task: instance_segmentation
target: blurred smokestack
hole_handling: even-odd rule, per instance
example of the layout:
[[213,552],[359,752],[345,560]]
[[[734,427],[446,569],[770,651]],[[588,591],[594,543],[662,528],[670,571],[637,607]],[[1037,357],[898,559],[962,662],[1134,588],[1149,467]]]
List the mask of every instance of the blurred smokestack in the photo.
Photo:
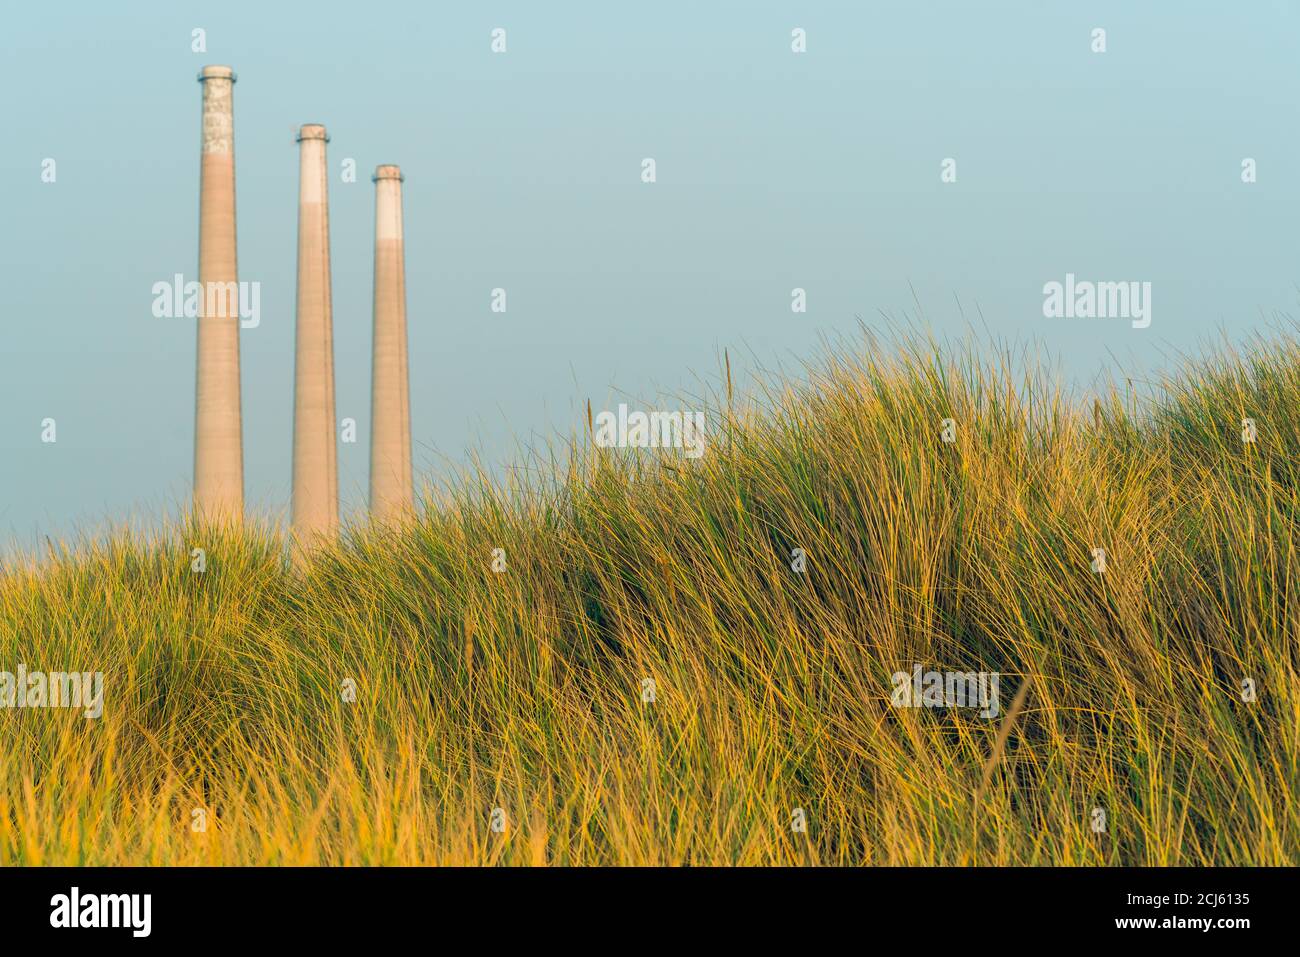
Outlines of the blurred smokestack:
[[292,497],[292,526],[297,546],[307,546],[312,540],[336,534],[338,523],[338,494],[331,286],[326,150],[327,134],[323,125],[310,124],[300,127],[300,165],[294,427]]
[[404,258],[401,195],[403,177],[397,165],[378,165],[372,180],[376,183],[376,213],[370,479],[370,503],[372,520],[395,523],[413,512],[413,488],[409,410],[409,388],[404,273]]
[[[199,273],[204,308],[198,322],[196,384],[194,507],[202,518],[220,521],[241,520],[243,505],[242,440],[240,396],[239,328],[237,280],[233,127],[233,70],[226,66],[207,66],[199,73],[203,106],[200,198]],[[211,294],[217,288],[225,294]]]

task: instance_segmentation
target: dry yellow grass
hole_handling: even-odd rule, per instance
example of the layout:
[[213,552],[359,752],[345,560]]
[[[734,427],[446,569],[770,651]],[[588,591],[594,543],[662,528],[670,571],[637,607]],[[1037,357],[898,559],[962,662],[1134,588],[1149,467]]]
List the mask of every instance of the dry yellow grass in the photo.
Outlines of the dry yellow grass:
[[[751,409],[731,410],[728,388],[711,415],[710,449],[703,458],[595,451],[583,443],[538,462],[511,488],[469,474],[407,530],[358,529],[297,578],[274,531],[180,527],[149,541],[120,534],[0,575],[0,669],[104,671],[107,702],[98,721],[64,710],[0,710],[0,864],[1294,864],[1300,856],[1297,518],[1300,492],[1300,347],[1285,337],[1245,355],[1224,354],[1186,370],[1142,403],[1115,390],[1093,403],[1066,395],[1045,374],[899,342],[884,358],[840,355],[795,382],[773,382]],[[892,708],[890,674],[912,667],[1001,673],[1004,722],[971,711]],[[1026,675],[1033,681],[1014,716],[1008,706]],[[1106,572],[1092,571],[1092,548],[1106,549]],[[807,832],[791,831],[793,809],[805,809]],[[193,547],[206,550],[206,571],[191,570]],[[942,419],[954,420],[955,443],[940,441]],[[806,572],[791,570],[794,548],[806,550]],[[1243,417],[1256,421],[1256,441],[1242,441]],[[1090,828],[1094,807],[1105,810],[1105,832]],[[506,571],[492,572],[495,548],[505,549]],[[655,702],[641,701],[645,678],[655,681]]]

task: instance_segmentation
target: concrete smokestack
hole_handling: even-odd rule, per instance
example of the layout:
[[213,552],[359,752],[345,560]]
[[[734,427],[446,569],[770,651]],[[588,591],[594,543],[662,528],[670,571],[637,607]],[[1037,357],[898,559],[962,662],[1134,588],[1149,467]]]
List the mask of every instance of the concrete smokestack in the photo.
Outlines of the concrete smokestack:
[[403,177],[398,166],[380,165],[372,178],[376,185],[376,211],[370,477],[370,504],[372,520],[389,523],[401,521],[413,512],[413,488],[409,410],[409,386],[404,271],[404,256],[401,195]]
[[310,124],[300,127],[300,165],[294,427],[292,497],[292,529],[298,546],[308,546],[312,540],[335,535],[338,525],[338,491],[332,327],[332,310],[326,151],[327,133],[322,125]]
[[207,520],[236,521],[242,519],[243,499],[242,440],[235,208],[235,180],[233,130],[233,86],[237,77],[228,66],[207,66],[198,74],[202,89],[202,136],[199,233],[199,280],[202,290],[202,315],[198,318],[196,388],[194,503],[196,513]]

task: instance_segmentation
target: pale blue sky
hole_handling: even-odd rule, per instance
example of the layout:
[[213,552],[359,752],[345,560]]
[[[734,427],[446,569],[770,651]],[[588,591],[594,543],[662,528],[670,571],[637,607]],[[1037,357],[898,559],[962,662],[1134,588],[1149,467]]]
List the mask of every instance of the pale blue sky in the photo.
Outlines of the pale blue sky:
[[[235,98],[240,279],[262,282],[262,325],[242,333],[246,490],[252,511],[284,513],[290,478],[297,157],[292,131],[306,121],[329,127],[338,415],[359,421],[360,442],[340,447],[340,484],[349,510],[364,501],[366,489],[374,165],[393,162],[404,168],[413,435],[417,473],[442,476],[474,446],[494,465],[513,456],[516,442],[576,427],[588,396],[596,407],[688,387],[716,370],[720,349],[770,362],[816,354],[819,337],[914,309],[913,288],[937,333],[959,333],[978,307],[992,332],[1014,339],[1037,338],[1085,382],[1114,354],[1140,367],[1224,330],[1241,338],[1300,303],[1296,216],[1300,165],[1300,12],[1294,3],[408,3],[148,3],[10,7],[0,31],[0,263],[6,292],[0,384],[0,539],[27,544],[129,516],[148,517],[188,499],[192,468],[194,324],[151,316],[152,283],[196,271],[200,66],[230,63],[239,75]],[[1044,319],[1042,285],[1070,271],[1082,278],[1153,282],[1153,325],[1138,331],[1125,322]],[[508,289],[508,313],[488,310],[492,287]],[[790,312],[790,289],[808,289],[808,313]],[[508,54],[489,51],[492,28],[507,29]],[[40,443],[42,418],[58,420],[57,444]],[[641,158],[656,158],[658,183],[640,182]],[[790,52],[791,28],[807,30],[808,53]],[[1242,157],[1258,161],[1258,183],[1241,183]],[[957,159],[958,182],[940,184],[943,158]],[[1107,53],[1090,52],[1092,28],[1107,29]],[[359,181],[340,183],[339,163],[355,158]],[[206,29],[207,53],[191,53],[192,28]],[[44,158],[57,161],[57,182],[40,182]]]

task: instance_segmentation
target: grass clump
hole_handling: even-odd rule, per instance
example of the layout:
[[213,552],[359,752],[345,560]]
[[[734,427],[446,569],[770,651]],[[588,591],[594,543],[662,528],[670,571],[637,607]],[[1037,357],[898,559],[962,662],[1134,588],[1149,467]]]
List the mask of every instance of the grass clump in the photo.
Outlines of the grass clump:
[[[0,708],[0,864],[1000,864],[1175,865],[1296,864],[1300,858],[1300,666],[1297,637],[1300,345],[1285,337],[1192,364],[1142,398],[1115,387],[1088,401],[1067,393],[1040,364],[903,340],[888,351],[840,352],[795,380],[772,378],[748,407],[711,399],[707,454],[607,451],[578,440],[505,483],[467,472],[402,528],[355,527],[296,574],[276,529],[180,526],[153,537],[121,534],[67,548],[0,574],[0,669],[103,671],[106,703],[97,721],[68,710]],[[1001,674],[1001,713],[891,706],[891,675],[913,668]],[[192,548],[205,550],[205,571],[192,571]],[[807,831],[791,830],[794,809],[803,809]]]

